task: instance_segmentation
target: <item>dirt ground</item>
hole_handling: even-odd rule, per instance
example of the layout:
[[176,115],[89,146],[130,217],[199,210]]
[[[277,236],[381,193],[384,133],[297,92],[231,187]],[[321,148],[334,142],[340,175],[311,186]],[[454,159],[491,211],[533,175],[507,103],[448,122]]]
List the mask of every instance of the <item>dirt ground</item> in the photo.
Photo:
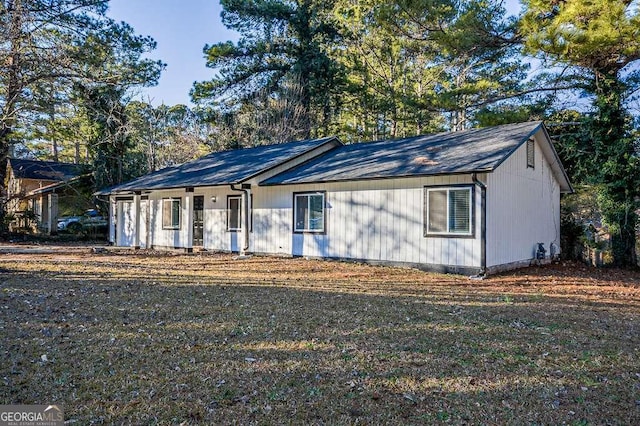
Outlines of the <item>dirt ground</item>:
[[47,247],[0,247],[0,404],[61,404],[68,421],[79,424],[600,424],[640,424],[640,272],[592,268],[571,262],[530,268],[478,280],[460,276],[424,273],[416,270],[314,260],[253,257],[243,260],[227,254],[116,251],[109,249],[93,252],[90,247],[69,247],[53,250]]

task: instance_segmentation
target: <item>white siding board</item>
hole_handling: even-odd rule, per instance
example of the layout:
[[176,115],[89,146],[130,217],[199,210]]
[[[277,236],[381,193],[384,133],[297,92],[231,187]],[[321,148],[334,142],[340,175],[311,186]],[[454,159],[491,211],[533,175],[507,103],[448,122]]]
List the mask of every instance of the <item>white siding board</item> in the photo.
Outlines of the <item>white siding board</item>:
[[[557,181],[551,172],[550,166],[540,149],[539,140],[535,142],[535,169],[527,168],[526,159],[526,145],[522,146],[492,173],[488,175],[487,204],[487,266],[493,266],[525,261],[535,258],[536,242],[543,242],[548,251],[551,241],[559,246],[559,209],[560,189]],[[536,137],[543,137],[540,132]]]
[[[466,267],[479,267],[480,236],[478,223],[475,238],[427,238],[423,236],[424,186],[471,183],[471,176],[446,176],[442,177],[425,177],[303,185],[253,187],[253,231],[250,235],[250,251],[265,253],[417,263]],[[181,190],[166,190],[149,193],[149,245],[157,247],[185,247],[187,243],[185,192]],[[193,195],[204,195],[204,249],[215,251],[237,251],[243,234],[227,231],[227,196],[241,194],[225,187],[196,188]],[[326,195],[326,234],[293,233],[293,192],[324,191]],[[162,230],[162,198],[179,197],[183,199],[182,226],[180,230]],[[476,220],[479,224],[479,190],[476,194]]]
[[[293,234],[294,245],[292,254],[306,256],[323,256],[345,258],[437,264],[473,267],[479,267],[479,225],[476,225],[476,238],[424,238],[423,233],[424,204],[423,195],[425,185],[471,184],[470,176],[454,177],[414,178],[380,181],[330,183],[323,185],[282,186],[277,190],[289,193],[320,190],[327,191],[327,235]],[[476,205],[476,215],[477,223],[480,210]],[[478,196],[474,199],[479,204]]]
[[134,205],[133,201],[117,201],[117,212],[118,218],[116,228],[117,228],[116,235],[116,241],[119,246],[129,247],[133,247],[134,243],[134,235],[135,231],[134,228],[135,224],[134,215]]

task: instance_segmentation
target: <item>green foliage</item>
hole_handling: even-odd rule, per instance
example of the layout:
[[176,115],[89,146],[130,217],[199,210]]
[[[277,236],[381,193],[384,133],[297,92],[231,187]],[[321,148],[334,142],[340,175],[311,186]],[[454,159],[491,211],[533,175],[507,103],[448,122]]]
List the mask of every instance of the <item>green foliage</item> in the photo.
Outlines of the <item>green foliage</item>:
[[528,8],[520,26],[523,34],[527,34],[526,46],[530,52],[543,55],[556,63],[560,63],[576,68],[574,78],[593,99],[593,112],[583,121],[584,130],[578,139],[569,139],[566,146],[571,155],[578,179],[599,184],[599,204],[612,236],[614,262],[621,265],[636,265],[637,259],[635,247],[637,216],[636,212],[640,205],[640,162],[638,158],[637,138],[634,134],[633,121],[626,108],[627,97],[640,88],[636,73],[630,71],[640,58],[640,11],[633,2],[614,0],[605,0],[598,2],[576,0],[557,3],[540,0],[531,0],[525,3]]
[[[357,121],[373,123],[362,128],[374,127],[375,133],[370,136],[405,136],[449,128],[459,130],[466,128],[474,121],[474,115],[480,107],[517,93],[527,67],[522,65],[515,42],[514,23],[505,17],[505,11],[500,2],[431,0],[427,1],[368,2],[364,4],[345,1],[340,11],[345,26],[351,30],[348,40],[351,44],[345,50],[346,67],[355,77],[353,94],[355,99],[346,105],[359,105],[359,110],[354,113],[365,117]],[[385,126],[379,130],[380,122]]]
[[601,188],[590,185],[574,185],[575,192],[564,196],[561,203],[561,240],[562,254],[564,258],[574,260],[581,260],[584,245],[588,243],[595,243],[595,239],[590,240],[586,238],[585,230],[598,228],[602,227],[602,217],[597,198]]
[[191,109],[184,105],[167,106],[163,105],[156,107],[144,102],[135,101],[129,103],[126,107],[127,123],[127,135],[131,139],[132,147],[129,155],[134,154],[142,159],[142,163],[136,172],[140,175],[168,166],[185,162],[196,158],[205,154],[211,150],[208,141],[210,131],[206,116],[200,110]]
[[429,83],[436,80],[438,72],[432,64],[433,55],[418,41],[396,28],[394,5],[378,1],[355,2],[343,1],[337,3],[335,13],[343,29],[345,48],[335,49],[334,54],[347,72],[347,86],[342,96],[340,115],[337,119],[338,132],[346,141],[391,138],[441,130],[443,123],[432,101],[436,87]]
[[285,1],[222,1],[224,24],[242,34],[238,43],[224,42],[205,46],[207,65],[218,72],[212,80],[195,84],[191,93],[193,101],[206,102],[212,109],[222,137],[227,139],[230,146],[280,142],[309,135],[337,134],[346,141],[392,138],[440,131],[447,128],[462,129],[474,122],[476,112],[483,106],[520,93],[527,69],[518,55],[514,20],[505,18],[506,12],[499,1],[474,0],[468,1],[442,0],[384,2],[380,0],[319,2],[311,0]]
[[522,103],[511,102],[507,103],[499,103],[481,108],[474,114],[474,123],[479,127],[486,127],[499,125],[532,121],[536,121],[548,119],[553,122],[553,117],[549,115],[550,105],[554,98],[544,98],[539,100],[533,100],[528,102]]
[[597,1],[575,0],[556,2],[544,0],[523,1],[528,10],[521,21],[522,33],[527,34],[526,45],[531,53],[544,52],[563,62],[598,71],[619,70],[639,57],[640,47],[640,13],[635,2],[616,0],[601,0]]
[[286,140],[310,136],[312,132],[327,126],[331,116],[333,95],[341,86],[339,66],[328,55],[327,48],[339,35],[331,18],[332,2],[312,0],[285,1],[279,0],[258,1],[222,0],[222,20],[227,27],[240,32],[242,36],[238,43],[224,42],[205,46],[204,50],[207,60],[207,66],[218,70],[218,74],[211,81],[196,83],[191,93],[193,101],[217,103],[228,101],[226,107],[228,113],[237,112],[245,105],[254,105],[257,111],[264,104],[286,97],[292,102],[291,108],[297,110],[291,134],[284,135]]
[[91,126],[89,153],[94,166],[95,182],[97,188],[112,186],[138,176],[143,167],[144,158],[133,150],[133,144],[127,129],[128,119],[126,112],[127,92],[131,87],[152,85],[156,83],[164,66],[161,62],[142,59],[145,53],[155,48],[155,42],[150,38],[136,35],[131,27],[125,23],[107,22],[74,45],[74,57],[83,67],[83,72],[93,78],[77,80],[74,85],[74,93]]
[[155,43],[151,38],[138,36],[127,23],[117,23],[106,16],[108,2],[89,0],[7,0],[0,2],[0,180],[4,181],[6,158],[12,146],[25,148],[40,158],[81,162],[92,162],[96,168],[96,182],[99,186],[114,183],[127,177],[127,162],[136,163],[125,158],[130,145],[119,127],[125,122],[122,104],[132,86],[156,84],[163,63],[142,58],[145,53],[155,48]]

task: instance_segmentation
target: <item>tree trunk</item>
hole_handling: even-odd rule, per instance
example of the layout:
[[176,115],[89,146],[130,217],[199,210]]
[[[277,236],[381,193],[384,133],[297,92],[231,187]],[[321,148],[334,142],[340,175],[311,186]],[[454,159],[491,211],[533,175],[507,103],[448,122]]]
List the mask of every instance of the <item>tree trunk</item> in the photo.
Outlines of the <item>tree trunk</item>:
[[53,88],[51,89],[52,93],[49,113],[50,117],[50,129],[51,149],[52,157],[53,161],[59,161],[58,150],[58,145],[55,132],[55,96],[53,92]]
[[309,53],[312,49],[313,39],[311,25],[311,1],[305,0],[299,6],[297,23],[296,28],[300,44],[298,57],[299,57],[298,71],[299,85],[299,95],[300,97],[298,101],[300,109],[301,136],[306,139],[310,138],[312,122],[311,117],[311,96],[309,89],[314,66],[313,59]]
[[[7,161],[13,141],[11,139],[16,120],[17,106],[18,99],[21,93],[20,73],[21,61],[21,50],[23,10],[21,0],[9,0],[7,3],[7,12],[10,16],[9,42],[10,46],[6,70],[8,74],[6,87],[4,95],[5,100],[5,104],[0,113],[0,184],[3,188],[0,192],[0,196],[6,196],[7,191],[6,184],[6,175]],[[3,203],[0,207],[0,231],[5,231],[4,219],[6,206]]]

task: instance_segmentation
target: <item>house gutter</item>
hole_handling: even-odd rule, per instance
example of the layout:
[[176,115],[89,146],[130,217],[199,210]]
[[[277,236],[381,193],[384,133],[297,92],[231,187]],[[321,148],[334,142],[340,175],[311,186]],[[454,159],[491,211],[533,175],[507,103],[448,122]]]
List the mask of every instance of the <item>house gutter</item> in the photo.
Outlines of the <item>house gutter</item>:
[[243,228],[244,240],[242,248],[240,254],[243,255],[249,250],[250,241],[250,220],[251,218],[250,213],[252,208],[251,203],[251,184],[242,184],[238,188],[235,183],[230,185],[231,190],[238,192],[242,192],[244,194],[245,202],[243,203],[244,209],[243,222]]
[[486,184],[479,180],[475,171],[472,175],[473,183],[479,187],[481,191],[481,227],[480,231],[481,241],[481,269],[478,275],[480,277],[486,276],[486,249],[487,245],[486,238]]

